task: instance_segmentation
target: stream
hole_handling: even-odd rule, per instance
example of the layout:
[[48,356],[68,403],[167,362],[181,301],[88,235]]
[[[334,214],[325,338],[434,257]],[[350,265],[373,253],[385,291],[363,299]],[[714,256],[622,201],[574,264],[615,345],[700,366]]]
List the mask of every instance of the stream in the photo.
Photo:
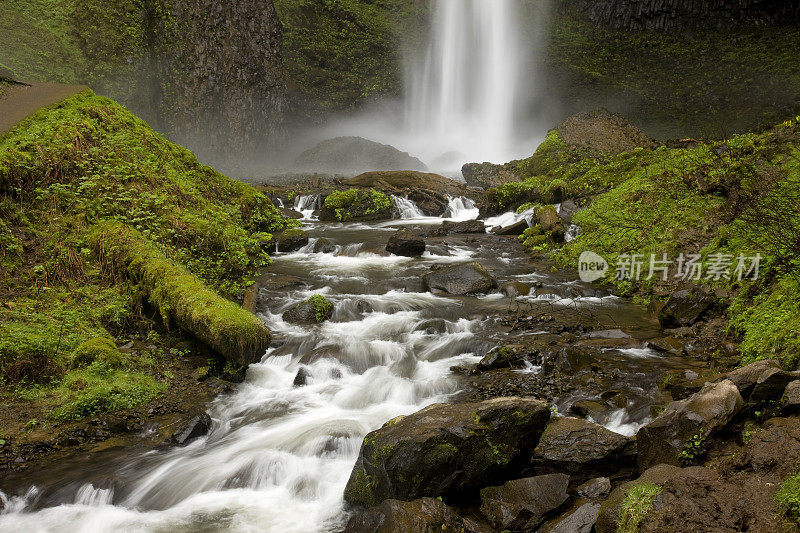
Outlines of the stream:
[[[615,375],[615,388],[625,390],[628,405],[609,411],[596,421],[617,432],[631,434],[650,417],[650,407],[659,400],[656,378],[666,370],[685,367],[687,362],[643,348],[643,339],[659,335],[658,325],[643,308],[585,285],[560,272],[535,272],[517,239],[485,235],[458,235],[428,239],[428,249],[421,258],[387,256],[383,250],[391,233],[401,226],[422,228],[441,223],[442,218],[424,217],[409,201],[397,198],[398,208],[406,218],[382,223],[321,223],[313,220],[313,199],[296,199],[312,239],[308,246],[293,253],[277,254],[260,290],[258,311],[274,334],[273,344],[261,362],[250,367],[245,381],[231,394],[222,395],[208,407],[214,425],[210,433],[184,447],[143,452],[132,450],[100,465],[76,463],[72,470],[55,472],[50,481],[15,495],[0,494],[6,505],[0,521],[1,531],[146,531],[150,532],[243,531],[302,532],[341,530],[349,516],[341,497],[364,436],[394,417],[416,411],[429,404],[451,400],[470,387],[470,378],[450,371],[451,367],[476,363],[494,346],[513,343],[515,337],[538,333],[530,330],[511,330],[502,319],[521,305],[544,305],[556,319],[584,312],[593,319],[592,331],[622,332],[633,339],[629,347],[603,350],[596,364]],[[421,278],[432,266],[479,260],[500,282],[515,281],[541,284],[538,295],[512,300],[498,293],[463,297],[437,296],[425,291]],[[331,321],[305,328],[282,321],[281,313],[313,294],[322,294],[336,305]],[[457,221],[476,217],[478,211],[465,199],[452,199],[446,216]],[[594,396],[575,388],[551,402],[562,413],[578,398]],[[518,379],[541,379],[541,362],[532,360],[528,368],[516,372]],[[324,236],[337,246],[334,254],[313,253],[315,241]],[[515,218],[509,213],[502,222]]]

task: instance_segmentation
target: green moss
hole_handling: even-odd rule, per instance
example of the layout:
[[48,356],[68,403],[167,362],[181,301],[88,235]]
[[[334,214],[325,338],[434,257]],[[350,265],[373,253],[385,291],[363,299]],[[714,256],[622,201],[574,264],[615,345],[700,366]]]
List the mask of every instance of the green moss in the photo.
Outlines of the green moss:
[[96,337],[87,340],[80,344],[73,354],[71,360],[71,365],[74,369],[88,366],[97,361],[102,364],[110,363],[110,366],[117,367],[121,366],[121,358],[118,349],[112,340],[104,337]]
[[360,468],[356,472],[352,482],[348,484],[345,493],[345,498],[347,502],[365,507],[372,507],[380,503],[375,496],[374,491],[374,480]]
[[642,521],[653,508],[653,501],[662,491],[660,486],[649,483],[639,483],[630,488],[621,504],[619,516],[617,524],[617,533],[633,533],[637,532]]
[[311,304],[315,311],[315,318],[316,322],[320,323],[331,317],[334,308],[333,304],[322,295],[315,294],[305,301]]
[[799,526],[800,526],[800,474],[795,473],[789,476],[782,481],[779,488],[775,494],[774,499],[777,504],[779,510]]
[[328,209],[333,211],[337,220],[344,222],[354,219],[367,219],[390,218],[392,206],[391,198],[382,192],[374,189],[353,189],[334,191],[325,198],[324,206]]

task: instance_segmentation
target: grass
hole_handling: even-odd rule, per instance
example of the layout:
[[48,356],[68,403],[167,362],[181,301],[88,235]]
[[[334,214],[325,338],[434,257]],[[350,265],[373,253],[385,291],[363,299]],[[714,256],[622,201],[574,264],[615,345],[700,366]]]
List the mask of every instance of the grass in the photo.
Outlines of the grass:
[[630,488],[622,502],[617,525],[617,533],[636,533],[642,521],[653,508],[653,499],[660,494],[662,489],[657,485],[649,483],[639,483]]
[[3,397],[40,406],[45,420],[72,420],[85,415],[130,407],[148,401],[165,389],[165,380],[158,377],[160,363],[146,357],[132,358],[118,353],[115,346],[156,328],[196,337],[234,364],[246,363],[261,355],[270,335],[261,321],[226,298],[238,297],[270,258],[261,248],[259,235],[282,231],[290,225],[265,196],[242,182],[234,181],[199,163],[190,152],[167,141],[120,105],[88,91],[42,110],[0,138],[0,372]]
[[774,496],[774,499],[780,511],[784,514],[800,527],[800,474],[792,474],[782,481],[780,486]]

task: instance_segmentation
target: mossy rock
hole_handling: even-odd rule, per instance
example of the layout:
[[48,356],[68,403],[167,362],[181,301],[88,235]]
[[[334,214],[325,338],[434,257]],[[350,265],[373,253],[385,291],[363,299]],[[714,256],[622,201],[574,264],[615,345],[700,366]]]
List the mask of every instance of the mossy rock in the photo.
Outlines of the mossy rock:
[[314,295],[283,313],[283,319],[288,322],[299,324],[318,324],[330,319],[333,315],[334,305],[322,295]]
[[338,221],[342,222],[355,221],[374,221],[391,219],[395,213],[394,204],[389,196],[375,189],[358,189],[355,188],[341,191],[335,191],[326,197],[323,203],[323,208],[320,213],[320,221]]
[[71,361],[72,368],[79,368],[89,366],[96,362],[104,365],[110,368],[118,368],[122,366],[123,362],[122,356],[115,344],[111,339],[102,337],[97,337],[86,340],[77,347],[72,356]]

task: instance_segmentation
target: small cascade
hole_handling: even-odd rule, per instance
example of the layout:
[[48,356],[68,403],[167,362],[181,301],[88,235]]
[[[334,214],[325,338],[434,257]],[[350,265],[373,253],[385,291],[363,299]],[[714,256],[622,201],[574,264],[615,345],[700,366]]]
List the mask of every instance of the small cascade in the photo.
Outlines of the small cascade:
[[113,488],[104,489],[102,488],[95,488],[93,484],[87,483],[80,487],[76,494],[75,503],[79,505],[96,506],[111,504],[113,497]]
[[425,215],[414,202],[406,197],[403,198],[393,195],[391,197],[395,206],[399,213],[401,219],[407,220],[408,219],[424,218]]
[[283,201],[279,196],[277,199],[276,197],[277,206],[282,209],[286,207],[285,206]]
[[531,208],[518,213],[511,211],[502,214],[494,217],[489,217],[485,219],[486,228],[503,227],[507,227],[516,223],[522,220],[526,220],[529,226],[530,226],[535,215],[535,208]]
[[479,210],[476,206],[474,201],[468,198],[460,196],[458,197],[453,197],[448,195],[448,206],[441,218],[457,221],[463,221],[477,219],[479,215]]
[[321,195],[297,195],[294,200],[293,209],[299,212],[303,215],[303,220],[313,220],[314,216],[313,213],[321,207]]

